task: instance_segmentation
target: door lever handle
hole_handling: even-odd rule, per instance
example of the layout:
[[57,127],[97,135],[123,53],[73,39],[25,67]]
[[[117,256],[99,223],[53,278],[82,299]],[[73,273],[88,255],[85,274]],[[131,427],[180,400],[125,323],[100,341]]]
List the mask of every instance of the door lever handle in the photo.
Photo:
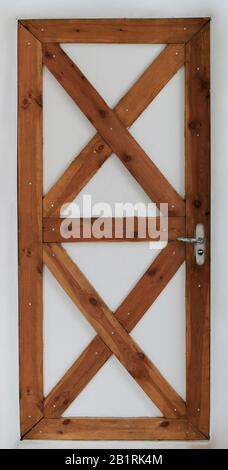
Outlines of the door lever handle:
[[177,237],[177,240],[188,244],[194,244],[194,250],[196,262],[197,265],[203,265],[205,261],[205,250],[206,252],[205,243],[205,234],[204,225],[202,224],[197,224],[196,226],[195,233],[195,237]]
[[185,243],[189,243],[193,244],[197,243],[198,244],[202,244],[204,243],[204,239],[200,237],[196,238],[186,237],[177,237],[177,240]]

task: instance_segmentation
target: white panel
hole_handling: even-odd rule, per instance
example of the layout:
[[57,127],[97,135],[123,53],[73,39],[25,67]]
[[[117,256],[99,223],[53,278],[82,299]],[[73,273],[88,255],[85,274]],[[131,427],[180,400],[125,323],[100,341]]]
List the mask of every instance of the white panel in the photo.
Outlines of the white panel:
[[144,71],[148,67],[164,48],[164,45],[138,44],[127,45],[123,44],[62,44],[60,45],[81,70],[105,100],[109,106],[113,107],[119,100],[129,89]]
[[[115,203],[125,203],[130,202],[133,204],[140,202],[147,204],[152,202],[142,188],[133,177],[119,159],[113,154],[102,166],[99,170],[73,201],[79,206],[81,212],[85,216],[92,215],[87,213],[87,211],[83,210],[83,195],[91,195],[92,200],[92,204],[103,201],[110,204],[113,211],[114,209]],[[91,213],[95,216],[96,214]]]
[[84,349],[96,333],[81,313],[66,294],[52,275],[46,267],[44,270],[44,392],[45,397]]
[[96,132],[94,128],[88,120],[61,86],[50,72],[44,66],[43,83],[43,119],[44,141],[43,152],[44,150],[44,192],[46,193],[67,167],[73,159],[88,142]]
[[106,417],[111,416],[123,417],[128,416],[147,416],[154,417],[163,416],[160,411],[115,357],[111,357],[107,362],[87,386],[72,403],[63,415],[67,417],[72,416],[102,416]]
[[119,305],[144,273],[158,254],[159,250],[149,250],[149,243],[144,242],[134,243],[114,243],[94,243],[70,243],[62,244],[68,253],[102,297],[112,311],[115,311]]
[[179,193],[184,197],[184,116],[184,68],[182,67],[161,91],[138,119],[131,127],[129,131],[135,138],[148,155]]
[[158,368],[164,376],[178,393],[185,399],[185,362],[186,358],[185,347],[185,265],[182,265],[176,274],[171,280],[155,302],[136,326],[132,332],[132,336]]

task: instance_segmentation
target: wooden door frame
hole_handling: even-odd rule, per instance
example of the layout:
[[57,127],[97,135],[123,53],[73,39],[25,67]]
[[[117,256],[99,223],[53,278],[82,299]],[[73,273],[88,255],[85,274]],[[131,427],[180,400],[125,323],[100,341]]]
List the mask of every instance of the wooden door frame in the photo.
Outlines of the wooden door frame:
[[[177,19],[124,19],[18,20],[18,196],[19,236],[19,309],[20,331],[20,402],[21,436],[26,439],[143,440],[204,440],[209,438],[210,338],[210,98],[210,18],[183,18]],[[59,207],[74,198],[110,155],[113,150],[151,198],[158,204],[166,200],[169,204],[169,243],[113,315],[94,289],[58,243],[62,241],[59,235]],[[168,283],[183,262],[186,261],[186,402],[184,402],[132,339],[129,333]],[[182,65],[185,65],[185,165],[186,196],[184,201],[168,182],[127,130]],[[94,327],[98,334],[46,398],[43,394],[42,282],[43,262],[47,265],[60,284]],[[42,186],[42,75],[43,63],[47,66],[75,102],[93,123],[98,133],[78,156],[44,197]],[[166,48],[136,82],[112,111],[97,92],[60,47],[58,43],[92,43],[146,44],[166,43]],[[163,418],[62,418],[63,412],[108,359],[113,352],[132,376],[163,412]],[[202,266],[196,266],[193,247],[176,242],[177,235],[192,236],[197,223],[203,223],[206,231],[206,263]],[[84,292],[85,298],[81,299],[76,286]],[[99,321],[94,321],[94,309],[99,315]],[[89,96],[93,96],[93,104],[89,103]],[[140,305],[135,301],[140,298]]]

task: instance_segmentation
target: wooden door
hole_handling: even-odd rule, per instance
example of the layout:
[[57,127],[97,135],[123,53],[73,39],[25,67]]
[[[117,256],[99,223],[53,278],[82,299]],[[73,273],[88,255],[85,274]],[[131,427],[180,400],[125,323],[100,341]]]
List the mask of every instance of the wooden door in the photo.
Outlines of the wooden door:
[[[135,19],[51,20],[19,20],[19,71],[18,75],[19,93],[18,115],[19,237],[19,299],[20,321],[20,409],[22,438],[30,439],[139,440],[200,440],[209,438],[209,280],[210,257],[209,238],[210,196],[210,111],[209,18],[181,19]],[[113,314],[61,245],[59,210],[63,203],[71,202],[114,151],[154,203],[167,202],[169,219],[168,244]],[[184,261],[186,262],[186,402],[182,399],[132,338],[130,332],[166,286]],[[127,130],[183,64],[185,72],[185,201],[176,191]],[[47,396],[43,396],[43,351],[42,284],[43,262],[47,266],[58,282],[96,331],[97,335]],[[97,130],[97,134],[71,163],[51,189],[43,197],[42,180],[42,66],[46,66]],[[112,110],[64,51],[58,43],[166,43],[166,47]],[[100,369],[113,353],[138,384],[162,412],[162,418],[63,418],[62,414]],[[197,223],[205,227],[206,256],[204,265],[197,265],[193,245],[178,241],[177,237],[193,237]],[[111,242],[116,238],[114,234],[104,241]],[[138,241],[136,232],[134,241]]]

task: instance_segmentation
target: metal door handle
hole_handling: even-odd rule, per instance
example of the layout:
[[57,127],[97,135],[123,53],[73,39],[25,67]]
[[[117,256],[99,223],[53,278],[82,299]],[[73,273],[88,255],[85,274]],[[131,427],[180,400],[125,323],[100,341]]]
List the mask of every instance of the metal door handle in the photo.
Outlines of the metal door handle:
[[203,265],[205,261],[205,234],[204,225],[202,224],[197,224],[196,226],[195,233],[195,237],[178,237],[177,240],[186,243],[194,244],[194,249],[196,261],[197,265]]

